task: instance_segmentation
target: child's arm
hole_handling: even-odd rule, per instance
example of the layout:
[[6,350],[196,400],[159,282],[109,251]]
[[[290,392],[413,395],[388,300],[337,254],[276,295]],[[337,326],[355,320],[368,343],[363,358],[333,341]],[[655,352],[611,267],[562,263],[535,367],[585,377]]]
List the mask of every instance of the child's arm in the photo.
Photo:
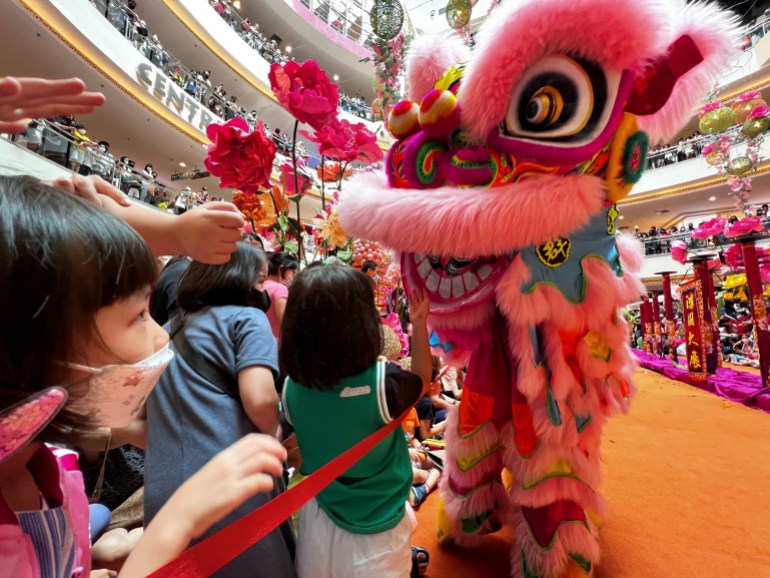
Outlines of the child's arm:
[[170,561],[184,551],[191,540],[201,535],[212,525],[231,512],[256,493],[270,491],[273,487],[273,477],[282,475],[282,463],[286,458],[286,451],[277,440],[265,435],[249,434],[217,455],[178,489],[161,509],[146,529],[143,536],[124,564],[119,574],[120,578],[143,578]]
[[249,418],[261,433],[277,437],[279,433],[279,398],[276,391],[272,372],[268,368],[259,366],[246,367],[238,373],[238,379],[239,393],[244,410]]
[[436,435],[441,434],[445,432],[446,425],[446,421],[438,423],[431,427],[431,423],[430,420],[420,420],[420,437],[424,440],[432,438]]
[[229,202],[210,202],[179,217],[155,209],[128,201],[123,194],[98,176],[84,177],[76,175],[71,178],[61,178],[53,182],[53,186],[93,202],[126,222],[141,235],[156,255],[188,255],[194,259],[209,264],[225,264],[236,249],[236,243],[241,240],[244,220],[237,208]]
[[412,355],[411,372],[422,379],[423,387],[421,395],[426,395],[431,387],[432,358],[430,348],[427,321],[430,307],[430,303],[426,293],[422,290],[417,290],[408,296],[411,322],[412,322],[412,336],[411,351]]

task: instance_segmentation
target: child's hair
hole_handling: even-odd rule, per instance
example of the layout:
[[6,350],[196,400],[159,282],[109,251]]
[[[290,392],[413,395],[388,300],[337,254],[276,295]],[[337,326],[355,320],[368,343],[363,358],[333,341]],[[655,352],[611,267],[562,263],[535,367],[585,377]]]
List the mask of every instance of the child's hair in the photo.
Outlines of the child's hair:
[[380,324],[370,278],[349,266],[313,264],[297,275],[290,290],[283,321],[279,353],[281,368],[295,381],[307,387],[321,389],[330,389],[338,385],[342,378],[358,374],[375,362],[381,350]]
[[216,265],[208,265],[193,261],[180,280],[177,301],[180,308],[186,312],[195,312],[207,306],[237,305],[257,307],[260,303],[260,295],[254,287],[260,269],[267,267],[267,259],[263,251],[245,242],[239,242],[235,251],[227,263]]
[[[0,176],[0,350],[0,408],[5,408],[39,390],[66,382],[68,376],[61,363],[72,359],[77,347],[82,347],[84,340],[102,340],[95,327],[95,316],[99,310],[150,286],[156,279],[157,271],[155,259],[142,239],[127,224],[100,208],[79,198],[56,190],[29,176]],[[66,442],[71,431],[88,427],[83,418],[69,415],[65,408],[38,439],[53,442]]]
[[298,262],[296,257],[285,251],[277,251],[270,256],[268,275],[278,275],[283,270],[298,270]]

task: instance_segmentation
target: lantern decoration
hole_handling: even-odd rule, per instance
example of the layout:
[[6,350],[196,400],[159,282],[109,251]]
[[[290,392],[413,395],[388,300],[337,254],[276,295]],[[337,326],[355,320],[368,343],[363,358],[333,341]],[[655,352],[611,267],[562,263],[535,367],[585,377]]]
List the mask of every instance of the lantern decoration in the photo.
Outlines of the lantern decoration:
[[740,95],[732,104],[731,107],[735,114],[735,122],[742,125],[749,117],[753,109],[759,106],[766,106],[766,102],[763,100],[761,92],[757,91],[751,91]]
[[378,243],[361,239],[355,239],[353,243],[353,252],[352,263],[354,267],[361,268],[366,261],[372,261],[380,267],[386,264],[389,258],[386,252],[382,249]]
[[722,106],[711,110],[701,117],[699,125],[699,129],[703,134],[710,135],[720,133],[725,131],[736,123],[736,117],[735,112],[730,108]]
[[464,28],[470,21],[472,9],[472,5],[470,0],[449,0],[449,1],[446,7],[446,15],[447,21],[450,27],[456,30]]
[[[712,136],[712,140],[703,147],[702,154],[709,165],[714,166],[718,174],[725,177],[738,209],[747,214],[749,210],[749,192],[753,189],[750,174],[755,169],[760,160],[760,153],[765,133],[770,127],[770,107],[766,104],[759,91],[752,91],[740,95],[729,108],[717,102],[710,102],[703,107],[699,114],[701,132]],[[731,148],[738,143],[745,143],[746,148],[744,154],[731,158]],[[740,132],[729,130],[736,123],[742,126]]]
[[375,34],[380,38],[387,41],[391,40],[397,36],[401,30],[404,22],[404,12],[399,0],[376,0],[373,5],[369,13],[371,26]]

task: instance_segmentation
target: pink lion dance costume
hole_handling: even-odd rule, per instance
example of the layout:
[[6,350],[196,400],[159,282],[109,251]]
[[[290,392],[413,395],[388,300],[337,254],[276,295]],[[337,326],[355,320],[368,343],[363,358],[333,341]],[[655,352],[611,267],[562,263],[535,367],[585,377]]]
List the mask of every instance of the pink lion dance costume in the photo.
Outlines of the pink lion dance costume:
[[444,504],[439,523],[440,538],[470,547],[505,522],[513,523],[512,576],[532,578],[591,575],[601,555],[597,527],[606,507],[600,492],[600,444],[602,428],[611,415],[627,411],[634,392],[632,378],[635,367],[627,342],[628,326],[616,310],[645,292],[635,275],[642,262],[636,242],[616,234],[617,202],[626,196],[645,168],[649,140],[668,140],[686,123],[734,51],[735,19],[711,6],[696,3],[677,13],[664,3],[627,0],[538,0],[527,2],[505,1],[486,22],[472,54],[447,38],[424,38],[414,44],[408,61],[409,99],[395,106],[388,125],[397,140],[385,160],[386,175],[370,172],[355,176],[340,204],[340,219],[348,232],[398,250],[406,288],[424,288],[431,294],[433,346],[453,364],[467,366],[466,388],[458,411],[450,414],[446,437],[448,455],[441,491]]

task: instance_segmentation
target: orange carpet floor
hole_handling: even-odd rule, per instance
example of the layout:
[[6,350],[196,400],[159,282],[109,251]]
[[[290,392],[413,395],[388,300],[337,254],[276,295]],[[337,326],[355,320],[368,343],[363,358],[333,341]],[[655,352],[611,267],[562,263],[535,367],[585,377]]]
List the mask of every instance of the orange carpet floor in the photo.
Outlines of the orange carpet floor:
[[[603,559],[596,573],[597,578],[770,578],[770,415],[741,406],[640,368],[637,374],[638,394],[629,416],[614,418],[606,428],[603,443],[604,490],[610,512],[602,528]],[[412,544],[425,546],[432,553],[428,574],[430,578],[474,577],[501,578],[509,576],[509,544],[513,536],[510,528],[488,537],[480,547],[470,551],[442,548],[436,541],[438,495],[434,492],[418,510],[419,525]]]

